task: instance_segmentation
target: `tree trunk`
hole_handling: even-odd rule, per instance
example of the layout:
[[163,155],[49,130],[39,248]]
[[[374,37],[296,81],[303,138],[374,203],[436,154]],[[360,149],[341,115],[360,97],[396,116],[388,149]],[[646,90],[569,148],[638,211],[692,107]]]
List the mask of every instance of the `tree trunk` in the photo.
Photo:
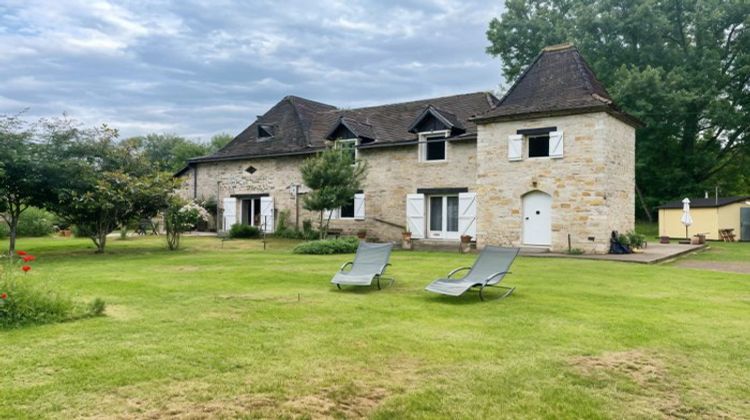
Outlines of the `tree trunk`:
[[323,218],[323,212],[321,209],[319,217],[319,239],[321,239],[321,241],[324,237]]
[[635,188],[635,189],[643,210],[646,215],[649,222],[649,223],[653,223],[653,219],[651,213],[648,208],[641,192],[641,191],[636,183]]
[[9,255],[11,258],[14,256],[16,243],[17,234],[18,220],[18,216],[11,215],[9,226],[10,230],[9,237]]
[[104,253],[106,242],[107,235],[106,230],[102,230],[98,232],[93,236],[91,238],[97,248],[96,253]]

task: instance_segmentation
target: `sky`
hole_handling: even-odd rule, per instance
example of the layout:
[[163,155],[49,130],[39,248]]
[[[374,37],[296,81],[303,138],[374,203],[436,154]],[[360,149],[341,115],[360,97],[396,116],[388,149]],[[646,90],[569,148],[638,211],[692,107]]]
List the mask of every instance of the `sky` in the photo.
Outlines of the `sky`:
[[239,1],[205,0],[180,1],[36,0],[1,0],[0,5],[0,114],[13,115],[23,111],[26,119],[66,115],[90,127],[104,123],[120,130],[122,137],[158,133],[171,133],[202,141],[218,133],[237,134],[284,96],[295,95],[341,107],[357,107],[479,91],[497,91],[502,83],[500,61],[484,53],[488,43],[485,34],[490,19],[502,13],[502,1],[459,0],[353,1]]

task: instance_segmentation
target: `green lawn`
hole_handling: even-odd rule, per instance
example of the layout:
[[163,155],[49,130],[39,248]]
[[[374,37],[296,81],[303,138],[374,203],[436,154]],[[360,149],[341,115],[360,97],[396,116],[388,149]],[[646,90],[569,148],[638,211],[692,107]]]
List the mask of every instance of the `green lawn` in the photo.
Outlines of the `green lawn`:
[[[83,300],[102,296],[109,304],[106,317],[0,332],[0,417],[64,418],[97,416],[136,417],[173,416],[200,417],[254,417],[497,418],[750,417],[750,276],[679,268],[673,265],[653,266],[569,259],[519,258],[506,282],[518,288],[509,299],[480,303],[476,294],[457,299],[440,298],[422,291],[427,282],[455,267],[472,263],[473,256],[444,253],[395,252],[392,259],[396,285],[386,290],[335,290],[328,282],[335,270],[351,256],[300,256],[289,253],[291,242],[271,242],[266,252],[259,241],[225,242],[210,238],[187,238],[180,252],[165,251],[163,243],[151,238],[110,242],[108,254],[95,256],[88,242],[76,239],[21,239],[20,247],[39,256],[27,281],[49,276],[61,289]],[[750,244],[716,244],[704,255],[749,260]]]

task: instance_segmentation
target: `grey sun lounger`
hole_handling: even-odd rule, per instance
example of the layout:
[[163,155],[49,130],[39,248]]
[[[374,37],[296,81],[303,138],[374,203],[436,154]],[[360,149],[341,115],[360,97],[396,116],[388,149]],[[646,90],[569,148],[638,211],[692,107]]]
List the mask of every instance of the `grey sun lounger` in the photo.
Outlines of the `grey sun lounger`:
[[[447,277],[436,280],[426,287],[426,291],[453,296],[459,296],[474,287],[479,287],[480,300],[484,300],[483,292],[485,287],[497,287],[507,290],[500,298],[506,297],[514,291],[514,287],[498,286],[506,274],[510,274],[509,268],[514,261],[520,248],[508,248],[492,246],[485,246],[472,267],[461,267],[450,272]],[[466,275],[458,279],[452,278],[455,274],[465,270],[470,270]]]
[[[340,289],[342,285],[357,286],[371,286],[373,281],[376,281],[378,289],[381,289],[381,279],[390,280],[391,285],[395,279],[384,277],[386,268],[390,266],[389,259],[393,245],[391,243],[379,244],[360,242],[354,260],[343,264],[330,282],[334,284]],[[349,270],[345,271],[346,267],[351,265]]]

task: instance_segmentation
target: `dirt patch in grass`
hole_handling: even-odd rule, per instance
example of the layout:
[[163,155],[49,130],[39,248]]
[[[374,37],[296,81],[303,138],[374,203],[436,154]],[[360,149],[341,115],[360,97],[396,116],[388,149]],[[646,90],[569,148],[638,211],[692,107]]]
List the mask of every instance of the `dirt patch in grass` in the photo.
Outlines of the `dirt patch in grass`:
[[369,388],[363,384],[357,384],[353,393],[351,389],[342,389],[338,386],[321,389],[317,395],[306,395],[288,400],[283,404],[284,410],[318,419],[337,418],[359,418],[364,417],[371,413],[390,393],[384,388]]
[[671,377],[663,359],[652,353],[640,349],[621,352],[610,352],[597,356],[583,356],[572,359],[571,364],[585,377],[608,384],[616,383],[618,378],[626,378],[638,387],[634,389],[614,385],[615,398],[624,400],[628,410],[632,410],[636,416],[657,417],[673,419],[696,418],[737,418],[716,404],[697,406],[687,403],[682,397],[688,389],[680,390],[678,382]]
[[675,264],[679,267],[724,272],[746,274],[750,274],[750,263],[740,262],[714,261],[683,260]]

